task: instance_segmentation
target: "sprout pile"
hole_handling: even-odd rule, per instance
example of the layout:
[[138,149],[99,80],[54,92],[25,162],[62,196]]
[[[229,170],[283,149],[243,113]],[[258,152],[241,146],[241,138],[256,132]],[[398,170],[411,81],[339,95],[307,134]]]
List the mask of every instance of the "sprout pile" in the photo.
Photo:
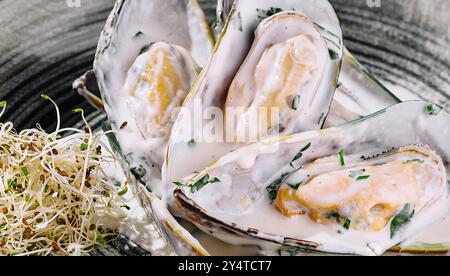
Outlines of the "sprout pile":
[[[96,245],[103,244],[114,237],[114,233],[99,223],[99,217],[114,213],[120,213],[124,206],[122,196],[127,192],[127,188],[114,185],[101,167],[106,163],[115,163],[114,156],[102,142],[101,137],[106,133],[93,133],[87,122],[81,109],[73,111],[81,114],[86,126],[83,130],[70,128],[60,129],[60,120],[59,111],[54,101],[43,94],[44,99],[51,101],[56,107],[58,120],[56,131],[50,134],[46,133],[38,124],[36,128],[17,132],[11,123],[0,123],[0,255],[85,255]],[[5,111],[6,102],[0,102],[1,117]]]

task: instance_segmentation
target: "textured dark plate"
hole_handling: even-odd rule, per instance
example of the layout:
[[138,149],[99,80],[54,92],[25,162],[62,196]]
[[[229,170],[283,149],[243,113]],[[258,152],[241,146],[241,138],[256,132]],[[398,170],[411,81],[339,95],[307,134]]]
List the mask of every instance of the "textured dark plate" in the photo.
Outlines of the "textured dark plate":
[[[97,41],[101,30],[113,4],[114,0],[81,0],[81,7],[69,7],[67,0],[0,0],[0,99],[8,101],[9,105],[3,120],[10,120],[14,122],[17,129],[32,127],[37,123],[50,130],[55,127],[55,114],[53,108],[46,102],[40,99],[40,95],[43,91],[57,101],[62,111],[62,119],[64,126],[72,126],[78,124],[79,118],[71,113],[74,108],[83,107],[92,118],[96,118],[100,115],[80,97],[71,91],[71,82],[92,66]],[[367,3],[378,2],[373,0],[332,0],[343,26],[346,45],[360,60],[378,76],[389,84],[403,87],[426,99],[450,109],[450,14],[450,0],[381,0],[381,8],[371,7]],[[140,255],[146,252],[136,249],[130,249],[123,238],[119,238],[112,247],[99,250],[93,254],[108,254],[119,255],[123,254]],[[214,18],[215,0],[200,0],[212,22]]]

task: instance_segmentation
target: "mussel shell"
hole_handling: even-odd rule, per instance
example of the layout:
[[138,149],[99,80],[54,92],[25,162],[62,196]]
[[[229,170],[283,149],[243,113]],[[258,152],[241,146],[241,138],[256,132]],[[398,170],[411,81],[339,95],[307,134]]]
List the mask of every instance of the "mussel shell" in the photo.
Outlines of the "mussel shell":
[[[254,166],[264,163],[264,171],[261,182],[265,183],[263,179],[270,180],[272,176],[280,174],[292,160],[300,149],[311,143],[308,151],[303,154],[299,165],[310,163],[320,158],[336,155],[343,148],[346,155],[358,154],[362,158],[375,158],[380,154],[411,144],[427,144],[442,158],[445,169],[445,179],[450,179],[450,145],[447,141],[450,137],[450,115],[439,107],[427,102],[418,101],[402,103],[386,109],[372,115],[342,126],[319,131],[314,131],[265,141],[239,149],[218,160],[191,180],[186,182],[192,184],[216,168],[228,166],[239,168],[241,161],[250,159],[255,160]],[[237,237],[240,244],[254,244],[256,239],[290,246],[309,247],[315,250],[327,250],[327,247],[313,240],[305,241],[286,237],[281,234],[267,233],[253,225],[250,229],[241,227],[227,217],[221,214],[227,210],[208,209],[208,200],[216,200],[212,197],[202,197],[202,190],[192,194],[185,189],[175,190],[174,197],[181,212],[194,223],[228,241],[237,241],[232,237]],[[438,222],[448,216],[450,209],[450,199],[449,192],[442,194],[441,202],[445,203],[443,212],[430,215],[418,225],[413,222],[405,228],[401,235],[392,240],[391,246],[398,244],[418,234],[434,223]],[[361,251],[349,252],[348,248],[332,252],[368,254],[372,253]],[[243,168],[241,176],[251,173],[247,168]],[[213,184],[216,189],[221,189],[220,184]],[[239,185],[238,180],[234,185]],[[278,226],[283,230],[283,225]],[[382,248],[383,251],[390,248]],[[239,170],[234,173],[239,174]]]
[[[234,2],[232,8],[226,5],[226,10],[230,9],[230,14],[219,37],[209,62],[198,78],[183,106],[190,114],[194,114],[199,107],[195,105],[199,102],[204,110],[210,107],[216,107],[224,110],[228,90],[236,74],[245,60],[253,44],[255,30],[259,24],[266,24],[271,18],[261,21],[262,13],[269,11],[275,7],[286,13],[290,12],[303,14],[312,21],[326,42],[330,52],[335,53],[326,68],[325,76],[320,83],[320,87],[313,101],[310,114],[301,120],[303,125],[283,134],[290,134],[307,130],[321,129],[323,122],[318,119],[326,118],[336,86],[343,54],[342,35],[338,19],[332,7],[327,1],[298,0],[281,1],[277,0],[263,1],[251,1],[239,0]],[[219,157],[241,146],[246,143],[226,143],[220,142],[214,143],[197,143],[194,130],[190,140],[185,138],[186,142],[180,142],[178,135],[180,129],[185,129],[186,122],[180,117],[175,123],[169,143],[169,148],[163,175],[163,182],[170,198],[174,187],[170,184],[185,176],[203,168]],[[195,162],[185,163],[185,156],[195,156]],[[191,145],[188,141],[195,141],[195,148]],[[204,125],[208,124],[208,120],[204,120]],[[225,15],[225,11],[219,14]]]

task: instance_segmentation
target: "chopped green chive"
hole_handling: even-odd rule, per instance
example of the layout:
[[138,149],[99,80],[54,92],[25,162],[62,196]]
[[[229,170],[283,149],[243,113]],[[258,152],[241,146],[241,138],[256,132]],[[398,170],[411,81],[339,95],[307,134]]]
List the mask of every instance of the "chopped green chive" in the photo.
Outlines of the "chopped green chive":
[[292,189],[296,190],[300,189],[298,188],[303,185],[303,182],[293,185],[289,184],[289,185]]
[[222,181],[216,177],[210,181],[211,184],[218,183]]
[[151,44],[148,44],[142,47],[140,51],[139,55],[141,55],[146,52],[148,52],[151,47],[152,47],[154,43],[149,43]]
[[263,10],[257,9],[258,15],[258,24],[262,22],[265,19],[270,17],[283,11],[281,8],[273,7],[272,7],[268,10]]
[[347,218],[344,223],[343,225],[344,229],[349,230],[351,225],[351,220]]
[[84,151],[88,149],[88,144],[84,143],[82,144],[81,144],[80,148],[83,152]]
[[357,180],[357,181],[366,180],[370,178],[370,175],[365,175],[363,174],[367,171],[364,169],[363,169],[356,171],[352,171],[349,176],[351,178],[353,178]]
[[291,162],[291,166],[294,167],[295,167],[294,165],[295,161],[296,161],[303,157],[304,152],[305,152],[310,148],[312,144],[310,143],[309,143],[296,154]]
[[102,195],[105,197],[110,198],[111,196],[109,192],[105,191],[103,191]]
[[339,54],[334,51],[335,50],[329,49],[329,55],[331,60],[335,60],[339,58]]
[[430,115],[434,116],[439,114],[441,112],[442,108],[442,107],[432,104],[431,104],[426,107],[426,112]]
[[106,134],[107,139],[108,137],[108,141],[113,151],[119,156],[124,157],[122,151],[121,147],[115,135],[112,131],[111,125],[109,121],[105,121],[101,123],[102,129]]
[[340,164],[343,168],[345,166],[345,162],[344,151],[342,148],[339,153],[340,160]]
[[294,167],[294,162],[298,160],[303,157],[303,152],[300,152],[296,154],[296,155],[291,162],[291,166]]
[[126,128],[128,124],[128,122],[126,122],[122,123],[122,125],[120,126],[120,130],[122,130]]
[[182,184],[184,183],[178,182],[173,182],[173,184],[179,187],[183,187],[187,185]]
[[30,194],[26,194],[25,197],[25,202],[28,203],[30,199]]
[[357,177],[362,175],[367,171],[364,169],[360,169],[362,170],[354,171],[350,172],[350,173],[349,177],[352,178],[357,178]]
[[357,177],[356,181],[357,179],[357,181],[366,180],[370,178],[370,175],[364,175]]
[[145,34],[141,31],[140,31],[136,33],[134,37],[135,38],[137,38],[142,36]]
[[210,184],[217,183],[221,182],[217,177],[211,180],[209,175],[207,174],[202,178],[192,185],[190,186],[192,194],[193,193],[194,193],[201,190],[202,189],[207,185]]
[[406,204],[402,210],[395,216],[391,223],[390,228],[391,236],[391,240],[395,236],[400,229],[410,223],[411,220],[415,213],[415,211],[412,206],[413,205],[407,204]]
[[321,125],[322,123],[322,119],[324,118],[325,114],[326,113],[322,113],[318,121],[318,124]]
[[145,182],[144,177],[146,176],[147,172],[145,168],[141,165],[138,167],[134,167],[130,169],[130,171],[135,178],[142,184],[145,185]]
[[307,144],[303,149],[302,147],[301,152],[305,152],[306,151],[311,147],[312,143]]
[[274,181],[268,186],[266,187],[266,191],[267,191],[269,195],[269,199],[273,202],[276,198],[278,193],[278,191],[288,175],[290,174],[286,173],[281,176],[281,177]]
[[291,106],[293,110],[298,110],[298,106],[299,108],[301,98],[300,95],[296,95],[293,100],[292,102],[292,106]]
[[193,184],[191,185],[187,185],[180,182],[173,182],[173,184],[180,188],[183,187],[188,187],[190,188],[192,193],[199,191],[207,185],[210,184],[220,183],[221,181],[219,178],[215,177],[212,180],[208,174]]

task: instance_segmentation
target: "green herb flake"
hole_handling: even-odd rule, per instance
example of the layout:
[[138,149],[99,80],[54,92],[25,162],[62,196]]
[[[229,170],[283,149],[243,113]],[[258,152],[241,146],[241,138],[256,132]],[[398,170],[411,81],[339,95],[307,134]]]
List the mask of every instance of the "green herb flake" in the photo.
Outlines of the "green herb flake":
[[192,194],[199,191],[209,184],[217,183],[221,182],[217,177],[212,179],[210,177],[209,174],[206,175],[192,185],[190,186]]
[[30,194],[26,194],[25,197],[25,202],[28,203],[30,199]]
[[25,177],[29,176],[30,173],[28,167],[22,167],[21,170],[24,176],[27,176]]
[[215,177],[211,179],[210,177],[211,176],[207,174],[199,180],[193,184],[192,185],[184,184],[180,182],[173,182],[173,184],[180,188],[185,187],[191,188],[190,189],[192,194],[199,191],[205,187],[206,185],[211,184],[220,183],[221,181],[219,178]]
[[303,185],[303,182],[299,183],[294,185],[288,184],[292,189],[297,190]]
[[415,213],[415,211],[411,204],[406,204],[403,208],[393,219],[390,226],[391,238],[391,239],[395,237],[395,236],[401,228],[409,224]]
[[126,187],[118,193],[118,196],[122,197],[123,196],[128,192],[128,188]]
[[112,149],[118,156],[123,157],[124,157],[122,151],[121,147],[115,135],[112,131],[111,125],[109,121],[105,121],[101,124],[103,132],[104,131],[109,143],[110,144]]
[[310,148],[312,144],[313,143],[311,143],[307,144],[303,149],[302,147],[301,152],[306,152],[309,148],[310,150]]
[[138,38],[144,35],[145,34],[141,31],[140,31],[136,33],[134,37],[134,38]]
[[267,191],[269,195],[269,199],[273,202],[276,198],[278,193],[278,191],[288,175],[287,173],[285,174],[284,174],[279,178],[271,183],[270,185],[266,187],[266,191]]
[[151,47],[152,47],[154,43],[151,43],[142,47],[139,53],[139,55],[141,55],[149,51]]
[[125,129],[128,125],[128,122],[126,122],[122,123],[122,125],[120,126],[120,130],[121,130]]
[[185,187],[186,185],[180,182],[174,182],[172,183],[178,187]]
[[318,124],[321,125],[322,123],[322,121],[325,115],[325,113],[322,113],[318,121]]
[[442,110],[443,108],[439,106],[432,104],[431,104],[427,106],[426,109],[427,114],[432,115],[430,116],[435,116],[439,114]]
[[105,191],[103,191],[102,195],[107,198],[110,198],[111,196],[109,192]]
[[342,148],[339,152],[340,164],[343,168],[345,165],[345,156],[344,151]]
[[303,157],[303,153],[302,152],[298,152],[300,153],[297,153],[291,162],[291,166],[294,167],[295,167],[294,165],[295,161],[296,161]]
[[80,149],[83,151],[86,151],[88,148],[88,144],[84,143],[80,145]]
[[258,24],[260,23],[267,18],[271,17],[272,16],[281,12],[283,12],[283,9],[275,7],[272,7],[268,10],[263,10],[257,9],[258,17]]
[[357,177],[357,179],[355,180],[359,181],[366,180],[370,178],[370,175],[364,175]]
[[130,171],[134,177],[135,177],[138,182],[144,185],[146,184],[144,179],[145,175],[146,177],[147,171],[141,164],[139,167],[134,167],[130,169]]
[[347,218],[344,223],[343,225],[344,229],[349,230],[352,222],[351,221],[351,220]]
[[216,177],[214,178],[209,182],[212,184],[221,182],[221,180]]
[[360,169],[362,170],[354,171],[350,172],[350,173],[349,177],[352,178],[356,178],[364,174],[367,171],[364,169]]
[[305,152],[311,147],[312,143],[309,143],[296,154],[291,162],[291,166],[294,167],[295,167],[294,164],[296,161],[303,157],[304,152]]
[[296,95],[293,100],[292,103],[291,108],[296,111],[297,111],[300,104],[300,103],[301,98],[300,95]]
[[335,50],[329,49],[329,55],[331,60],[335,60],[339,58],[339,54],[334,51]]

